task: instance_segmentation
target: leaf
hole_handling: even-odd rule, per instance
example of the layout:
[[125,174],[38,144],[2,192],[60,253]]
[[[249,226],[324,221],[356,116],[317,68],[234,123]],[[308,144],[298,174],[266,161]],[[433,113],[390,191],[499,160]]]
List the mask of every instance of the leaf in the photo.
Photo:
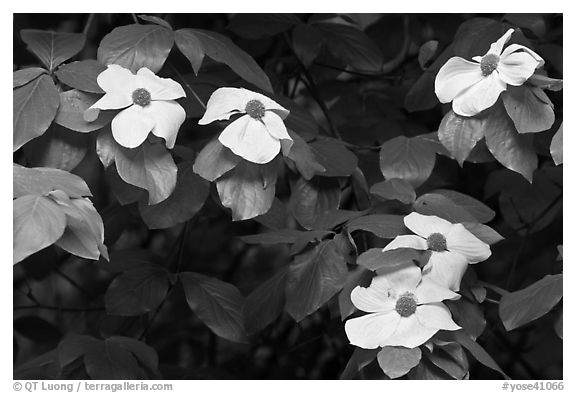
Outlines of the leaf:
[[131,269],[116,277],[111,283],[106,291],[105,300],[107,314],[125,316],[134,316],[144,314],[156,309],[167,295],[170,286],[169,273],[163,268],[149,264]]
[[133,24],[117,27],[104,37],[100,43],[97,54],[97,60],[104,65],[117,64],[136,73],[140,68],[145,67],[156,73],[161,69],[172,48],[174,41],[174,33],[170,30],[158,25],[150,25]]
[[71,130],[84,133],[91,132],[102,128],[111,123],[112,119],[116,116],[116,112],[112,111],[108,111],[100,112],[98,118],[91,122],[87,122],[84,117],[84,112],[97,101],[101,97],[73,89],[60,93],[60,104],[54,122]]
[[13,263],[16,264],[32,254],[47,247],[52,244],[62,236],[66,225],[66,219],[65,215],[55,202],[46,197],[35,195],[25,195],[18,198],[13,201]]
[[426,356],[432,363],[441,369],[453,378],[458,380],[462,380],[468,372],[469,365],[464,350],[459,344],[453,343],[439,344],[435,343],[433,351]]
[[298,222],[306,229],[312,229],[317,217],[323,213],[336,210],[339,206],[341,194],[339,185],[336,180],[316,177],[310,181],[300,178],[293,187],[290,202],[291,211]]
[[425,215],[431,215],[440,217],[454,223],[458,223],[466,221],[476,222],[479,221],[477,218],[463,207],[457,204],[449,198],[447,196],[435,193],[430,193],[420,196],[414,203],[414,208],[416,212]]
[[369,270],[378,272],[380,270],[385,271],[389,273],[392,270],[397,270],[396,267],[400,268],[404,268],[409,261],[416,261],[420,259],[422,252],[411,248],[401,248],[384,251],[382,248],[372,248],[358,256],[357,264]]
[[153,23],[164,27],[170,30],[172,30],[172,26],[165,20],[161,18],[155,16],[147,15],[138,15],[139,18],[145,21]]
[[320,31],[313,26],[308,24],[299,24],[292,30],[292,45],[295,53],[305,67],[309,67],[314,61],[320,53],[321,49],[325,42],[324,38]]
[[149,195],[148,204],[156,204],[162,202],[170,196],[176,186],[177,172],[177,168],[172,157],[163,144],[145,141],[141,146],[133,149],[129,149],[118,146],[115,157],[116,167],[121,178],[126,182],[140,188],[147,190]]
[[264,214],[270,209],[274,199],[276,178],[276,170],[273,166],[273,162],[266,165],[259,165],[243,160],[233,170],[228,172],[222,177],[217,180],[216,184],[219,196],[221,201],[224,206],[232,210],[232,217],[233,221],[246,220]]
[[508,114],[513,121],[516,129],[520,134],[527,133],[535,133],[545,131],[551,128],[555,119],[554,111],[551,104],[540,99],[537,94],[545,94],[541,89],[532,87],[522,86],[509,86],[502,96],[504,105]]
[[62,170],[49,168],[27,168],[13,163],[13,198],[18,198],[24,195],[46,195],[50,192],[56,190],[60,190],[64,192],[71,198],[79,198],[85,196],[93,196],[83,179],[78,176]]
[[532,140],[530,135],[519,135],[512,122],[501,107],[497,105],[496,110],[489,113],[488,117],[484,121],[485,134],[487,147],[494,156],[502,165],[511,170],[519,173],[523,176],[531,183],[534,170],[537,168],[538,161],[537,156],[532,145]]
[[69,252],[80,257],[89,259],[98,260],[101,256],[109,260],[107,249],[104,243],[104,227],[102,219],[88,198],[82,198],[80,199],[69,199],[67,203],[59,202],[63,207],[63,209],[66,214],[67,226],[62,236],[55,244]]
[[500,234],[490,227],[479,223],[473,222],[462,222],[463,226],[470,232],[479,239],[485,243],[491,245],[496,243],[504,239]]
[[447,302],[447,305],[452,315],[453,319],[458,325],[462,327],[465,332],[474,339],[482,335],[486,326],[486,321],[483,310],[478,303],[471,301],[464,297],[457,299],[459,300]]
[[378,353],[378,349],[367,350],[362,348],[356,347],[345,368],[339,379],[354,379],[358,372],[368,365],[376,358]]
[[399,136],[384,143],[381,148],[380,153],[380,168],[383,174],[386,179],[399,178],[409,182],[413,187],[417,187],[426,181],[432,172],[435,164],[435,150],[426,142],[418,138],[408,138],[404,136]]
[[379,214],[371,214],[373,215],[368,215],[354,219],[347,223],[347,230],[351,233],[357,230],[361,230],[370,232],[381,238],[394,238],[397,236],[407,234],[409,233],[404,224],[403,216],[399,215]]
[[479,55],[481,56],[487,52],[490,47],[491,43],[495,42],[502,36],[505,31],[501,23],[492,19],[484,17],[476,17],[468,20],[461,24],[457,30],[453,44],[454,55],[470,60],[474,56]]
[[410,349],[403,347],[398,347],[386,346],[379,351],[377,357],[378,363],[383,372],[392,379],[398,378],[403,376],[419,363],[422,355],[421,351],[418,347]]
[[370,189],[370,193],[384,200],[397,200],[405,204],[411,204],[416,198],[416,194],[414,189],[410,183],[402,179],[393,178],[374,184]]
[[242,158],[236,155],[229,149],[222,145],[216,137],[208,143],[200,152],[196,158],[193,168],[194,172],[201,176],[203,178],[211,182],[217,179],[237,166],[241,162]]
[[28,339],[43,345],[48,344],[56,345],[59,341],[62,335],[59,329],[51,323],[37,316],[25,316],[14,320],[13,325],[14,331],[17,332]]
[[[416,203],[417,205],[426,205],[426,209],[421,206],[422,210],[432,211],[437,208],[440,211],[445,210],[443,216],[461,219],[459,222],[466,221],[465,218],[471,215],[473,219],[469,221],[477,221],[481,223],[485,223],[491,221],[495,216],[495,212],[483,203],[472,197],[452,190],[442,189],[438,189],[430,193],[421,196]],[[442,198],[437,199],[432,197],[438,195],[443,196],[453,203],[456,207],[449,203],[445,204]]]
[[296,256],[293,263],[289,267],[286,288],[286,311],[298,322],[317,310],[338,292],[345,284],[347,272],[346,259],[342,253],[336,240],[328,240],[321,243],[313,249],[303,254]]
[[312,149],[305,140],[296,133],[288,129],[288,132],[293,141],[293,144],[287,156],[293,162],[300,173],[306,180],[311,180],[315,175],[325,173],[327,169],[319,163]]
[[546,33],[546,24],[544,19],[542,15],[538,14],[520,14],[514,13],[504,15],[503,19],[509,22],[513,25],[528,29],[537,37],[542,38]]
[[558,130],[553,137],[550,144],[550,153],[553,159],[555,164],[558,165],[563,164],[563,125],[561,125]]
[[34,67],[29,67],[31,68],[26,68],[18,70],[13,72],[13,89],[27,84],[37,78],[41,75],[48,73],[44,68]]
[[86,38],[85,34],[58,32],[28,29],[25,29],[20,32],[22,39],[27,45],[27,49],[34,53],[48,69],[49,71],[53,71],[57,66],[79,53],[84,47]]
[[350,220],[361,216],[365,214],[365,212],[358,211],[352,210],[332,210],[323,212],[317,215],[313,224],[312,223],[312,228],[318,230],[327,229],[332,229]]
[[234,15],[227,27],[227,28],[239,36],[249,39],[255,40],[273,36],[288,30],[293,26],[302,22],[296,15],[288,13],[274,13],[270,14],[259,13],[255,14],[249,13],[241,13]]
[[500,301],[499,310],[500,317],[507,331],[513,330],[539,318],[546,314],[559,302],[563,295],[563,274],[556,274],[546,276],[535,283],[521,290],[505,294]]
[[358,159],[355,154],[348,150],[341,141],[331,138],[319,138],[309,143],[309,146],[312,150],[318,164],[325,168],[325,171],[316,174],[321,176],[332,177],[343,177],[352,175],[357,167]]
[[345,285],[338,295],[338,303],[341,320],[343,321],[351,315],[357,310],[351,300],[351,293],[357,286],[368,287],[374,274],[370,271],[361,267],[348,273]]
[[382,53],[379,48],[370,38],[357,28],[343,24],[319,22],[313,24],[321,33],[325,40],[329,50],[336,57],[342,60],[353,68],[360,71],[370,71],[377,72],[381,70],[383,62]]
[[436,40],[429,40],[420,46],[418,54],[418,60],[419,64],[422,69],[426,69],[427,65],[437,52],[439,42]]
[[176,44],[180,50],[190,62],[197,75],[206,55],[217,62],[223,63],[230,67],[233,71],[245,80],[268,92],[273,92],[269,78],[252,57],[237,46],[226,36],[210,31],[198,29],[180,29],[175,32],[175,36]]
[[89,140],[81,134],[69,130],[56,124],[52,124],[47,131],[41,136],[27,143],[23,148],[27,160],[27,164],[36,167],[47,167],[60,169],[66,171],[71,171],[83,160],[87,153]]
[[65,64],[59,67],[55,74],[59,81],[71,87],[85,92],[101,94],[104,92],[97,83],[97,76],[106,69],[106,66],[96,60],[89,59]]
[[529,83],[534,86],[543,89],[554,91],[559,91],[563,89],[563,80],[559,79],[550,78],[544,75],[535,73],[528,80]]
[[202,207],[209,193],[209,183],[197,175],[192,171],[192,162],[182,162],[178,165],[177,180],[175,189],[169,197],[160,203],[153,205],[149,205],[141,200],[139,204],[139,209],[143,220],[150,229],[159,229],[168,228],[191,219]]
[[109,167],[114,162],[117,151],[121,149],[121,147],[114,139],[112,133],[110,129],[105,129],[97,134],[96,146],[96,150],[97,154],[105,169]]
[[217,335],[228,340],[235,342],[243,343],[247,342],[242,309],[245,300],[236,287],[228,283],[209,277],[199,274],[186,272],[179,275],[185,294],[188,305],[197,316],[203,322]]
[[303,236],[314,239],[319,239],[333,232],[323,230],[313,231],[302,231],[290,229],[283,229],[252,235],[242,236],[238,238],[248,244],[274,245],[277,244],[292,244],[297,242]]
[[56,115],[60,101],[58,92],[50,76],[46,75],[42,75],[29,83],[13,90],[13,151],[17,150],[27,142],[43,134],[48,128]]
[[451,110],[443,117],[438,132],[438,137],[440,141],[448,150],[461,166],[468,157],[475,146],[484,136],[485,131],[482,125],[482,120],[472,117],[464,117],[456,114]]
[[245,323],[248,334],[253,334],[258,333],[279,317],[284,308],[285,302],[285,287],[287,270],[283,269],[263,283],[250,293],[245,302],[243,308]]

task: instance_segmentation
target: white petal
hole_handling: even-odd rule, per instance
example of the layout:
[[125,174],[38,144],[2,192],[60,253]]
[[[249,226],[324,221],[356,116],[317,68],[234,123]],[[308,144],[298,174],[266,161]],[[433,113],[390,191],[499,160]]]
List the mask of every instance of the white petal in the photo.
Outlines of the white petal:
[[121,92],[111,92],[107,93],[103,96],[91,106],[88,110],[93,109],[109,110],[116,109],[120,109],[124,108],[133,104],[132,96],[130,92],[130,94],[125,94]]
[[414,212],[404,217],[404,222],[407,228],[422,237],[426,238],[433,233],[439,233],[445,235],[449,232],[453,224],[448,221],[436,216],[430,216],[424,215]]
[[215,90],[208,101],[206,111],[203,117],[199,120],[198,124],[205,125],[217,120],[228,120],[233,114],[240,113],[245,113],[245,108],[248,100],[245,93],[245,89],[225,87]]
[[396,329],[393,334],[379,342],[381,346],[403,346],[409,348],[414,348],[423,344],[431,338],[438,330],[437,328],[432,328],[422,325],[417,319],[415,314],[408,317],[401,317]]
[[425,239],[419,236],[413,235],[402,235],[398,236],[385,246],[382,251],[384,252],[390,250],[400,248],[410,248],[418,250],[425,250],[428,248],[427,243]]
[[112,121],[111,126],[114,139],[121,145],[128,148],[134,148],[140,145],[147,137],[149,133],[154,126],[154,120],[143,113],[143,108],[137,105],[134,105],[120,112]]
[[462,328],[456,324],[452,319],[449,309],[443,304],[439,302],[439,303],[430,304],[418,306],[415,313],[416,317],[421,324],[429,328],[433,328],[441,330],[448,330],[452,331]]
[[186,96],[185,92],[179,83],[169,78],[162,78],[157,76],[150,69],[143,67],[137,73],[137,81],[138,87],[146,89],[150,92],[152,100],[173,100],[184,97]]
[[269,133],[277,139],[291,141],[293,141],[288,133],[285,125],[283,121],[279,115],[272,111],[266,110],[263,118],[262,119],[267,128]]
[[427,264],[423,269],[424,277],[427,277],[438,284],[447,288],[453,291],[459,291],[461,280],[468,266],[468,262],[463,255],[449,251],[442,252],[432,252],[431,256]]
[[281,145],[279,140],[273,137],[267,130],[264,124],[260,121],[253,119],[248,115],[244,115],[227,126],[218,138],[222,144],[232,150],[233,153],[253,163],[262,164],[269,162],[279,153]]
[[358,309],[367,312],[383,312],[392,310],[395,308],[396,300],[392,295],[393,295],[387,281],[382,281],[379,276],[373,278],[372,284],[369,287],[365,288],[359,286],[353,289],[351,293],[351,300],[354,306]]
[[471,62],[459,57],[452,57],[442,66],[437,75],[435,81],[435,92],[440,102],[445,103],[450,102],[461,93],[479,81],[483,78],[479,63]]
[[497,71],[500,77],[505,83],[516,86],[522,85],[528,78],[534,74],[534,72],[539,65],[538,61],[528,53],[520,52],[510,54],[506,57],[502,57],[498,66]]
[[345,325],[345,330],[351,344],[362,348],[369,349],[378,348],[385,340],[396,328],[401,317],[398,313],[394,311],[383,313],[375,313],[356,318],[349,319]]
[[266,111],[270,110],[277,114],[281,119],[285,119],[288,115],[291,112],[285,108],[268,97],[259,93],[251,91],[246,89],[242,89],[247,97],[247,102],[251,100],[257,100],[261,102],[265,107]]
[[428,275],[424,275],[420,283],[416,289],[415,293],[418,303],[419,304],[423,304],[440,302],[444,300],[454,300],[460,298],[460,295],[452,291],[446,287],[438,284],[430,279]]
[[506,83],[501,80],[499,74],[495,71],[480,81],[458,96],[453,101],[453,107],[454,112],[462,116],[473,116],[494,105],[496,102],[501,92],[506,90]]
[[469,263],[477,263],[485,260],[489,258],[491,254],[490,246],[479,239],[471,233],[461,224],[455,224],[446,237],[448,250],[464,255],[468,260]]
[[97,80],[98,85],[107,93],[112,92],[120,93],[131,97],[132,92],[135,90],[136,81],[136,77],[130,70],[115,64],[109,64],[106,70],[105,70],[98,75]]
[[174,146],[177,136],[180,127],[184,121],[186,116],[185,110],[175,101],[152,101],[150,104],[143,108],[143,111],[146,115],[154,120],[154,128],[152,129],[152,133],[157,136],[165,139],[167,148],[172,149]]
[[499,56],[501,55],[504,45],[510,40],[511,36],[514,32],[514,29],[509,29],[502,37],[497,40],[497,42],[491,44],[491,46],[487,54],[490,53],[495,54]]
[[516,51],[523,51],[529,54],[538,62],[538,66],[537,68],[541,67],[545,62],[538,54],[529,48],[518,44],[511,44],[504,50],[500,58],[504,58]]
[[391,288],[393,292],[394,296],[398,296],[405,292],[414,292],[422,277],[421,269],[410,260],[406,260],[404,264],[399,265],[395,264],[387,268],[383,267],[378,269],[379,276],[374,277],[371,285],[380,285],[385,288]]

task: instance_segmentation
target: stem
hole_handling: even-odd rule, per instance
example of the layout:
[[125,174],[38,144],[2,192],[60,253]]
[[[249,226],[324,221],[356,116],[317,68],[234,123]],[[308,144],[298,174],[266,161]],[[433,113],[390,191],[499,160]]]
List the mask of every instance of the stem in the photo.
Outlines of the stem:
[[174,284],[170,284],[169,290],[167,291],[166,295],[150,317],[149,321],[144,330],[139,337],[140,341],[144,340],[147,336],[156,318],[166,302],[173,290],[175,286]]
[[88,35],[88,33],[94,19],[95,15],[94,13],[90,13],[88,17],[87,21],[84,27],[83,32],[84,35]]
[[177,69],[170,63],[168,63],[169,66],[175,73],[185,86],[192,94],[199,104],[206,110],[207,106],[194,90],[183,77]]

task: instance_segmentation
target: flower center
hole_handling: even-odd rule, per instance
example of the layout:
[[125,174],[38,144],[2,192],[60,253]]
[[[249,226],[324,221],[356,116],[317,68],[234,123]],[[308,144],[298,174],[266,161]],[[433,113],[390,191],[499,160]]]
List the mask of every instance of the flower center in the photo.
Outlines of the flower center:
[[132,95],[133,103],[138,105],[144,107],[150,104],[151,100],[151,95],[149,91],[143,88],[139,88],[133,91]]
[[445,251],[447,245],[445,236],[439,233],[433,233],[428,236],[427,241],[428,249],[433,251],[442,252],[440,251]]
[[417,304],[417,300],[414,294],[410,292],[406,292],[401,295],[398,299],[396,303],[395,309],[401,317],[408,317],[416,312]]
[[490,53],[481,58],[480,66],[483,76],[487,76],[491,74],[495,69],[496,71],[500,58],[498,55]]
[[265,115],[265,108],[263,104],[258,100],[251,100],[246,104],[245,111],[246,113],[253,118],[259,120]]

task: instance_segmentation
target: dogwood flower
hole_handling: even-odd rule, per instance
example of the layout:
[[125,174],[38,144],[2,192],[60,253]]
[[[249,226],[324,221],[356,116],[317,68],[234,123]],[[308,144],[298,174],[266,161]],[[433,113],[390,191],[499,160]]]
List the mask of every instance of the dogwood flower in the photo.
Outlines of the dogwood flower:
[[491,45],[487,53],[483,56],[475,56],[471,62],[460,57],[452,57],[440,69],[435,80],[435,91],[438,98],[442,103],[452,102],[453,111],[457,114],[463,116],[473,116],[495,104],[501,92],[505,91],[508,85],[519,86],[532,76],[535,70],[544,64],[544,60],[532,50],[522,45],[512,44],[504,49],[504,45],[509,41],[515,29],[509,29],[501,38]]
[[244,114],[227,126],[217,139],[234,153],[253,163],[260,164],[268,163],[277,156],[282,146],[286,155],[294,142],[289,135],[283,121],[288,116],[289,111],[274,101],[264,95],[241,88],[224,87],[216,90],[211,96],[207,104],[207,108],[203,117],[199,120],[198,124],[205,125],[218,120],[226,120],[235,114]]
[[413,211],[403,219],[406,227],[417,235],[402,235],[397,237],[386,246],[383,251],[400,248],[411,248],[419,250],[430,250],[431,254],[429,259],[423,270],[423,274],[437,283],[455,291],[459,290],[461,280],[469,264],[474,264],[485,260],[490,257],[491,253],[490,247],[471,233],[461,224],[453,224],[439,217],[422,215]]
[[351,300],[355,307],[370,314],[350,319],[345,323],[345,330],[351,344],[366,349],[371,349],[387,346],[401,346],[409,348],[413,348],[423,344],[440,330],[457,330],[461,328],[452,320],[450,311],[441,301],[448,299],[459,299],[459,295],[444,287],[437,284],[422,274],[417,266],[410,262],[404,266],[391,268],[389,272],[374,277],[369,287],[365,288],[358,286],[351,291]]
[[105,91],[105,95],[87,109],[84,115],[86,120],[94,120],[94,109],[102,110],[123,109],[112,119],[111,128],[114,139],[121,145],[128,148],[135,148],[144,142],[150,132],[159,137],[165,139],[167,148],[173,148],[179,129],[185,118],[185,109],[173,100],[186,96],[182,86],[172,79],[158,77],[147,68],[142,68],[135,74],[119,65],[113,64],[97,76],[97,84]]

